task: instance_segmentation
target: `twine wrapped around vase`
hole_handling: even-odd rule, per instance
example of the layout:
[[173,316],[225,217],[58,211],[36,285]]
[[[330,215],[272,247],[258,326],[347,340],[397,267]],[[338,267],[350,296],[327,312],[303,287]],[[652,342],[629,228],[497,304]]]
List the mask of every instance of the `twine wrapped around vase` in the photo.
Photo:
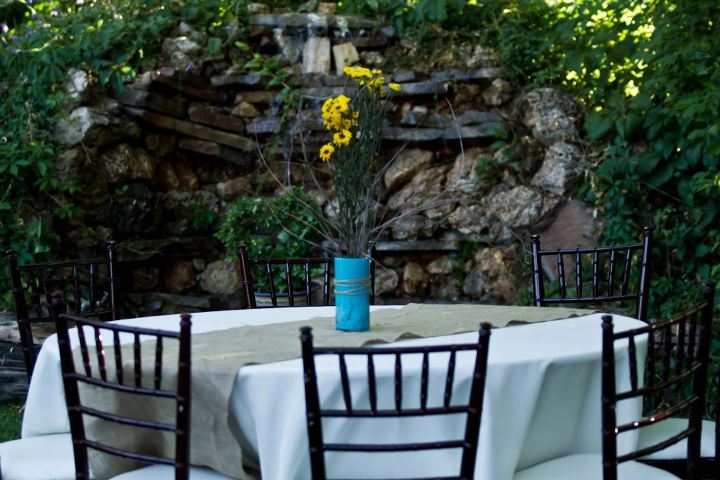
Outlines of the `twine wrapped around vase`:
[[[370,294],[371,279],[368,276],[367,278],[347,279],[335,279],[335,295],[355,295]],[[337,289],[338,286],[343,287],[348,287],[341,291]]]

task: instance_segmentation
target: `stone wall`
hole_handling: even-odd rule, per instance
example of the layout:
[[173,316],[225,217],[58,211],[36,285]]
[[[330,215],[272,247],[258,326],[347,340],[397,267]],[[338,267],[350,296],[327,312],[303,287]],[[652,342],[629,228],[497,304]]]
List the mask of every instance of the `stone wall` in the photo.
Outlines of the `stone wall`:
[[[312,153],[325,137],[317,115],[322,99],[342,92],[346,79],[337,74],[344,65],[357,63],[383,69],[389,57],[416,54],[417,44],[397,37],[394,31],[368,19],[335,15],[331,5],[321,3],[317,12],[270,12],[266,6],[253,3],[248,45],[268,58],[279,54],[292,73],[285,81],[304,95],[305,115],[297,116],[284,104],[280,86],[268,87],[274,77],[247,71],[236,65],[242,54],[231,39],[220,55],[207,56],[208,38],[182,23],[175,37],[163,40],[164,67],[143,74],[119,93],[100,90],[84,72],[70,71],[68,115],[57,126],[55,135],[65,148],[56,163],[58,177],[79,186],[74,199],[83,209],[82,217],[70,224],[66,240],[77,249],[88,249],[111,237],[119,242],[120,272],[128,313],[141,314],[236,307],[238,284],[232,266],[224,262],[224,248],[212,235],[218,227],[197,225],[197,213],[212,212],[221,216],[231,202],[242,196],[271,193],[257,149],[282,173],[285,162],[299,159],[299,131]],[[589,164],[582,150],[580,134],[583,111],[575,101],[552,87],[517,93],[505,79],[490,47],[464,45],[442,59],[384,73],[403,88],[395,97],[397,107],[384,134],[383,154],[389,158],[400,150],[398,161],[384,176],[385,206],[392,212],[401,212],[440,192],[447,192],[458,201],[398,221],[378,244],[378,292],[383,302],[404,302],[412,300],[514,302],[530,285],[525,246],[529,233],[547,233],[547,243],[592,243],[594,221],[591,211],[572,198]],[[302,177],[290,168],[286,181],[302,182]]]

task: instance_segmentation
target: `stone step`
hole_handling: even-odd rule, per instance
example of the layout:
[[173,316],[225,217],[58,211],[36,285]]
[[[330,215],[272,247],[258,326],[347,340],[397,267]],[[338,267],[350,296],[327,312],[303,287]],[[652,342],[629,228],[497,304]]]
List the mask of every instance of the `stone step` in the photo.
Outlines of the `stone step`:
[[[377,21],[354,15],[326,15],[311,13],[285,13],[281,14],[259,14],[251,16],[250,21],[251,26],[308,28],[312,29],[333,27],[334,28],[369,29],[380,27],[381,23]],[[389,29],[386,33],[390,33]]]
[[188,100],[183,97],[178,97],[171,99],[165,96],[152,92],[126,87],[117,96],[118,101],[124,105],[145,108],[175,117],[181,118],[185,116]]
[[248,138],[231,133],[214,129],[208,127],[141,109],[132,107],[124,107],[124,111],[133,118],[140,119],[151,125],[156,127],[173,131],[184,134],[188,136],[210,141],[231,147],[243,151],[252,151],[255,147],[255,142]]
[[181,138],[178,143],[179,148],[204,155],[215,157],[219,158],[233,164],[238,165],[244,168],[248,168],[253,165],[254,159],[248,156],[248,153],[239,151],[210,141],[188,138]]

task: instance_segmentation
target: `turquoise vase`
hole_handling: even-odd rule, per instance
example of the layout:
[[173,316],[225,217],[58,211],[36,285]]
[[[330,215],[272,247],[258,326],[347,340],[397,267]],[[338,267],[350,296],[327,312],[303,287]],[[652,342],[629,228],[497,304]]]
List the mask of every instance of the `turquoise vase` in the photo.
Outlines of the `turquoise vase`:
[[344,331],[367,331],[369,327],[369,305],[370,291],[369,258],[335,258],[334,262],[335,274],[336,329]]

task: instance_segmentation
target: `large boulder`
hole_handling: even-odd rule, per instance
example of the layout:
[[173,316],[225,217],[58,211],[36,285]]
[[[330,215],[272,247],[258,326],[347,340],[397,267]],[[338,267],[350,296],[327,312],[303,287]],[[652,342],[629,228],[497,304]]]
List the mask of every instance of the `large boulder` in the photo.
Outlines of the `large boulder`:
[[467,295],[471,297],[478,298],[484,293],[485,283],[480,267],[475,267],[468,273],[464,280],[463,288],[463,292]]
[[450,226],[458,231],[467,241],[500,242],[506,241],[512,238],[512,233],[506,225],[498,221],[496,217],[488,212],[488,210],[479,204],[473,204],[469,205],[462,205],[456,208],[450,215],[448,219]]
[[447,190],[456,194],[465,196],[475,194],[481,190],[481,186],[477,177],[476,167],[482,156],[492,156],[492,152],[487,149],[475,147],[468,150],[462,154],[458,155],[452,167],[447,176]]
[[[578,200],[571,200],[559,209],[557,214],[548,228],[540,234],[542,249],[571,248],[578,246],[593,247],[598,245],[602,222],[597,216],[592,208]],[[554,257],[543,257],[543,269],[550,279],[557,280],[557,270]],[[567,257],[565,270],[569,280],[574,273],[574,263]]]
[[330,39],[325,37],[311,37],[306,40],[303,50],[302,73],[316,73],[327,74],[330,72],[331,58],[331,46]]
[[447,275],[453,273],[457,266],[457,261],[452,259],[448,255],[444,255],[434,260],[427,265],[427,270],[429,274],[434,275]]
[[192,64],[193,58],[202,52],[202,47],[198,41],[200,39],[194,39],[189,36],[182,36],[174,38],[168,38],[163,41],[162,50],[168,64],[173,67],[181,69],[188,69]]
[[164,282],[166,291],[173,293],[180,293],[195,285],[195,272],[193,262],[190,260],[180,260],[173,263],[168,271],[164,274]]
[[517,287],[513,273],[517,256],[514,248],[503,250],[494,247],[482,248],[477,252],[474,259],[477,266],[476,269],[482,278],[485,292],[488,295],[494,300],[500,300],[507,303],[513,301],[517,292]]
[[104,152],[100,157],[100,163],[105,170],[107,181],[111,183],[118,183],[135,180],[153,180],[155,171],[155,163],[152,157],[144,150],[133,147],[125,143],[121,143]]
[[79,107],[71,112],[67,117],[59,120],[54,129],[54,136],[63,145],[70,147],[81,144],[86,147],[100,147],[129,138],[138,138],[140,134],[140,129],[137,124],[112,117],[105,112],[87,107]]
[[496,216],[507,226],[511,228],[526,228],[537,225],[558,205],[559,201],[556,197],[544,197],[538,192],[523,185],[504,191],[500,191],[493,195],[489,195],[488,206],[488,211]]
[[391,228],[393,238],[397,240],[402,240],[424,238],[432,238],[437,226],[437,224],[423,215],[411,215],[403,217],[392,223]]
[[337,75],[343,75],[343,67],[352,65],[360,61],[358,52],[354,44],[350,42],[345,43],[339,44],[332,46],[332,51]]
[[420,265],[414,262],[410,262],[405,265],[403,273],[403,289],[406,294],[413,296],[423,296],[426,292],[429,282],[429,277]]
[[429,218],[436,219],[446,215],[452,211],[452,205],[448,203],[431,208],[425,208],[437,203],[437,202],[447,198],[444,182],[449,166],[439,166],[420,171],[412,180],[389,198],[388,203],[388,207],[393,210],[406,212],[416,208],[422,210],[422,213]]
[[229,199],[247,195],[250,192],[252,192],[252,186],[249,180],[246,176],[233,178],[216,184],[217,195],[224,199]]
[[534,137],[546,144],[564,140],[579,140],[582,121],[583,109],[570,95],[557,89],[549,87],[544,87],[532,90],[523,96],[519,101],[520,118],[523,124],[532,131]]
[[95,157],[93,149],[72,148],[62,153],[57,157],[54,165],[57,179],[61,182],[75,185],[78,189],[75,199],[82,205],[87,207],[106,204],[109,199],[108,182],[103,170]]
[[89,90],[90,82],[87,72],[73,68],[68,71],[68,79],[64,86],[66,93],[65,101],[67,110],[71,110],[81,105],[87,101],[89,96]]
[[388,168],[384,175],[384,182],[386,189],[393,190],[406,182],[424,168],[431,164],[434,156],[431,151],[416,149],[406,149],[399,153],[392,165]]
[[206,291],[215,294],[232,294],[238,292],[240,287],[240,282],[234,266],[224,260],[220,260],[209,263],[199,278],[201,288]]
[[499,78],[494,80],[490,86],[482,94],[485,104],[492,106],[501,106],[512,98],[513,90],[512,85],[507,81]]
[[391,294],[394,293],[398,286],[400,280],[399,275],[395,270],[382,266],[384,267],[376,267],[375,274],[375,295]]
[[552,145],[547,149],[542,165],[532,180],[532,184],[538,187],[549,191],[561,196],[566,196],[581,180],[586,168],[583,152],[575,145],[563,142],[559,142]]

